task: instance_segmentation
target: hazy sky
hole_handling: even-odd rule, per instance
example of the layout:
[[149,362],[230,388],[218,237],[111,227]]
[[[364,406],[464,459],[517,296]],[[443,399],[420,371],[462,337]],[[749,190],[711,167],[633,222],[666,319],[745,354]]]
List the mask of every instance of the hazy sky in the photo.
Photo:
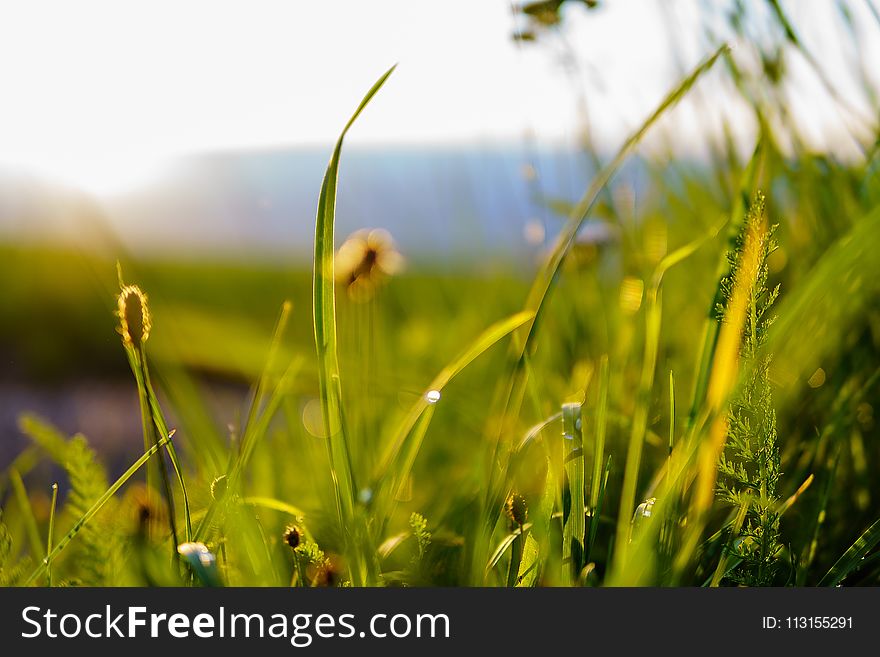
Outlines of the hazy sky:
[[[616,0],[591,13],[573,6],[567,37],[582,64],[573,84],[558,62],[554,46],[516,46],[510,38],[515,23],[508,0],[150,0],[142,3],[113,0],[0,0],[0,161],[48,173],[99,191],[110,190],[147,174],[155,162],[170,155],[228,148],[330,144],[367,87],[392,63],[400,66],[351,134],[351,143],[437,144],[510,142],[531,131],[541,141],[570,140],[577,125],[576,87],[583,83],[596,133],[602,143],[615,144],[653,107],[679,75],[679,66],[692,67],[709,49],[695,34],[697,0],[676,1],[671,31],[654,1]],[[795,7],[820,36],[832,2],[803,2]],[[834,113],[808,103],[803,110],[820,135],[835,120]],[[694,121],[683,121],[682,138],[686,141]],[[674,61],[670,39],[674,39],[683,61]],[[833,73],[843,64],[828,60]]]

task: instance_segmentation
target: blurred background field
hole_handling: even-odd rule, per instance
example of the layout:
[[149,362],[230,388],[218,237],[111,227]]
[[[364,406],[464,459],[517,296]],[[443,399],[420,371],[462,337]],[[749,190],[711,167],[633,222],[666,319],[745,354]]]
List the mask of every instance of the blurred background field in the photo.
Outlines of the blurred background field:
[[[0,80],[20,81],[29,71],[53,84],[59,96],[22,87],[6,119],[0,107],[0,503],[13,540],[11,560],[36,566],[46,534],[52,482],[59,481],[59,536],[76,520],[76,508],[65,511],[70,475],[58,458],[50,459],[19,427],[22,414],[33,414],[58,428],[61,435],[85,434],[112,482],[144,451],[137,389],[118,335],[116,262],[148,295],[153,325],[147,349],[152,375],[186,472],[193,513],[203,517],[211,502],[211,482],[228,472],[284,301],[292,303],[277,362],[298,364],[275,415],[241,479],[243,497],[279,500],[301,511],[307,531],[327,553],[349,556],[335,513],[322,421],[312,311],[314,211],[332,143],[363,91],[398,58],[401,66],[353,128],[340,163],[336,248],[360,228],[388,230],[403,268],[362,299],[337,285],[339,355],[354,465],[359,481],[371,481],[392,432],[427,384],[486,328],[522,309],[537,273],[578,199],[665,93],[723,42],[733,46],[676,106],[664,112],[612,183],[602,190],[557,277],[528,366],[532,369],[524,410],[512,419],[500,416],[499,398],[510,376],[509,348],[505,340],[485,352],[444,390],[387,528],[375,531],[385,584],[504,584],[509,553],[484,573],[474,568],[475,516],[485,489],[492,435],[513,443],[568,402],[584,400],[584,418],[596,419],[602,361],[609,362],[606,455],[613,457],[602,514],[587,518],[598,528],[592,567],[580,583],[609,583],[628,443],[641,403],[648,409],[641,467],[636,476],[639,503],[649,497],[669,455],[669,434],[682,441],[690,422],[703,332],[711,314],[733,217],[744,196],[764,195],[779,246],[767,262],[771,287],[781,286],[767,347],[781,461],[780,500],[807,484],[780,522],[780,560],[773,584],[816,585],[879,513],[880,442],[876,417],[880,382],[880,152],[878,152],[880,19],[874,2],[444,2],[428,11],[401,2],[342,3],[341,19],[293,2],[292,14],[273,3],[222,11],[213,29],[204,27],[205,53],[171,73],[176,62],[146,56],[138,36],[128,49],[115,39],[138,33],[131,20],[98,3],[89,10],[118,21],[113,44],[121,63],[107,63],[98,51],[78,50],[70,65],[80,89],[65,86],[65,66],[56,53],[0,64]],[[228,583],[286,585],[291,581],[291,558],[281,540],[291,509],[247,507],[248,518],[230,521]],[[177,582],[135,565],[133,545],[143,528],[133,481],[120,493],[112,544],[128,548],[98,575],[77,569],[76,541],[58,562],[56,579],[73,583],[148,584]],[[705,237],[662,281],[659,347],[651,386],[643,403],[640,398],[651,277],[668,254]],[[209,9],[199,4],[143,10],[149,32],[164,36],[181,59],[188,32]],[[658,569],[637,583],[704,584],[719,559],[711,541],[672,579]],[[408,540],[398,551],[384,544],[396,536],[408,536],[411,512],[423,514],[431,531],[430,547]],[[878,584],[880,561],[870,547],[849,583]],[[533,514],[541,503],[539,475],[521,483]],[[706,537],[729,526],[723,507],[707,523]],[[236,67],[226,50],[255,47]],[[302,41],[298,46],[272,23],[287,24]],[[26,507],[13,481],[21,474],[28,498]],[[492,525],[493,548],[510,529]],[[366,483],[358,493],[369,510],[372,491]],[[25,34],[35,16],[14,16]],[[670,417],[670,372],[676,394]]]

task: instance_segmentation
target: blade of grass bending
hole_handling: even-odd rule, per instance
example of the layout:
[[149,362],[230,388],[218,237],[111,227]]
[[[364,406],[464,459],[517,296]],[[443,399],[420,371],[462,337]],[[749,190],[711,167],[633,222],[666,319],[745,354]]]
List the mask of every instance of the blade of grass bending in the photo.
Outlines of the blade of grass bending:
[[268,381],[274,368],[282,337],[286,328],[292,307],[292,303],[287,299],[283,304],[273,332],[266,363],[253,394],[253,398],[249,408],[243,432],[243,439],[240,445],[241,450],[246,448],[244,437],[248,436],[248,428],[252,425],[263,402]]
[[527,532],[532,527],[532,523],[525,523],[522,527],[518,527],[503,538],[492,554],[486,566],[485,572],[488,574],[496,566],[513,542],[517,538],[523,533]]
[[[523,395],[523,389],[527,375],[524,366],[524,355],[530,352],[536,339],[538,325],[563,262],[574,243],[579,230],[595,204],[600,194],[649,130],[669,108],[675,105],[684,96],[703,74],[712,68],[722,54],[730,49],[725,43],[700,64],[667,95],[636,131],[629,136],[610,163],[596,175],[587,191],[574,208],[559,235],[549,257],[538,273],[527,298],[526,309],[536,313],[522,342],[516,340],[516,362],[506,396],[503,417],[518,416]],[[496,496],[497,481],[490,479],[487,489],[487,508]]]
[[838,585],[851,573],[858,568],[863,558],[876,546],[880,543],[880,518],[873,523],[837,561],[819,582],[817,586],[826,586],[833,587]]
[[154,454],[171,441],[173,433],[162,438],[129,467],[73,525],[67,533],[48,554],[39,567],[34,570],[24,584],[24,586],[30,585],[60,554],[80,531],[101,509],[107,502]]
[[719,562],[710,582],[710,587],[714,588],[719,586],[723,578],[730,572],[731,568],[728,564],[728,557],[734,550],[734,544],[739,535],[746,517],[751,501],[748,497],[741,504],[733,523],[730,528],[729,540],[722,546]]
[[52,484],[52,494],[48,527],[47,538],[46,559],[45,559],[47,575],[47,586],[52,586],[51,565],[47,558],[50,553],[51,555],[56,513],[58,490],[58,483]]
[[313,305],[315,338],[317,351],[320,395],[324,427],[327,434],[328,453],[340,526],[346,535],[352,530],[349,524],[354,514],[355,494],[355,482],[341,416],[342,402],[339,396],[340,375],[338,362],[335,299],[334,236],[338,167],[344,138],[354,122],[393,71],[393,66],[369,90],[345,126],[337,141],[325,173],[319,198],[316,220],[313,283]]
[[419,397],[410,408],[395,432],[383,459],[378,476],[380,480],[390,478],[399,482],[403,481],[408,473],[406,454],[411,454],[414,459],[421,445],[421,438],[413,435],[413,430],[419,419],[434,404],[427,397],[428,393],[440,394],[449,383],[483,353],[500,340],[534,317],[532,312],[521,312],[495,323],[478,336],[474,342],[438,373],[428,386],[426,394]]
[[254,506],[258,506],[288,514],[299,520],[305,519],[305,514],[301,509],[283,501],[268,497],[254,496],[241,498],[243,503]]

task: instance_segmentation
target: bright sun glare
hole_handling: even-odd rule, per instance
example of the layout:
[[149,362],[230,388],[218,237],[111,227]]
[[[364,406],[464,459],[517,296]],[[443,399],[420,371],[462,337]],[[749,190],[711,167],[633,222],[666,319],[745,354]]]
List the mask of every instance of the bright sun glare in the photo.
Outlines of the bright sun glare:
[[167,166],[165,159],[159,156],[119,155],[108,154],[103,156],[69,156],[59,155],[34,158],[30,161],[26,158],[21,158],[12,165],[23,171],[65,186],[75,188],[100,197],[110,197],[123,194],[147,186],[161,176]]
[[[393,62],[401,64],[381,96],[375,100],[348,141],[378,144],[468,144],[519,141],[526,134],[551,143],[573,143],[578,136],[579,116],[571,81],[542,48],[519,48],[511,40],[511,3],[450,0],[434,10],[408,0],[297,2],[289,0],[201,0],[122,3],[112,0],[30,0],[6,5],[0,13],[0,163],[59,180],[100,195],[123,193],[161,174],[161,162],[179,154],[256,147],[331,144],[364,90]],[[639,8],[637,21],[627,3],[605,3],[594,19],[572,12],[573,42],[586,49],[579,54],[601,64],[603,84],[590,103],[590,125],[600,147],[613,148],[645,117],[679,75],[670,56],[667,34],[657,28],[659,0]],[[702,43],[682,41],[685,69],[695,65],[708,52]],[[700,143],[697,121],[684,121],[677,131],[678,143]],[[682,10],[679,19],[692,26],[697,13]],[[820,115],[818,103],[804,103],[808,114]]]

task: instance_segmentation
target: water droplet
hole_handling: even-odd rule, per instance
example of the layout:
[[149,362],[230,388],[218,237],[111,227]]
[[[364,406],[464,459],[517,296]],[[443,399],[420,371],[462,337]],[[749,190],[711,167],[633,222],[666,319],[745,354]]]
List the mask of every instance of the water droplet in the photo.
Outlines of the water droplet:
[[440,391],[436,390],[430,390],[425,394],[425,398],[428,403],[433,404],[437,403],[440,399],[441,395]]
[[656,498],[652,497],[639,504],[634,513],[631,523],[631,531],[634,532],[645,522],[650,519],[653,513],[653,508],[656,502]]
[[358,499],[360,503],[364,505],[368,505],[372,500],[373,496],[373,492],[371,488],[364,488],[359,491],[358,495]]

